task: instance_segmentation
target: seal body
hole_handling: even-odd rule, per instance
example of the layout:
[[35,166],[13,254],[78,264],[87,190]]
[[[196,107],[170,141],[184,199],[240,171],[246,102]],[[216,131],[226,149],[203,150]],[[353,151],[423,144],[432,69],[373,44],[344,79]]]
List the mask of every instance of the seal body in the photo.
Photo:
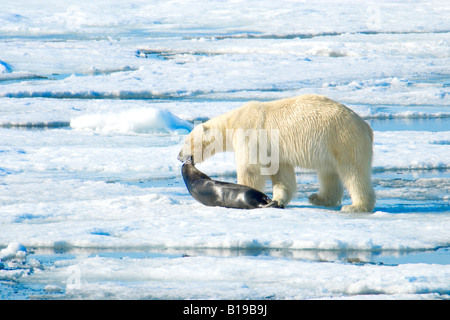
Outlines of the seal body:
[[182,175],[187,188],[194,199],[207,206],[217,206],[230,208],[249,209],[271,207],[281,208],[276,201],[272,201],[267,195],[255,189],[243,185],[224,182],[213,180],[208,176],[197,169],[189,159],[182,164]]

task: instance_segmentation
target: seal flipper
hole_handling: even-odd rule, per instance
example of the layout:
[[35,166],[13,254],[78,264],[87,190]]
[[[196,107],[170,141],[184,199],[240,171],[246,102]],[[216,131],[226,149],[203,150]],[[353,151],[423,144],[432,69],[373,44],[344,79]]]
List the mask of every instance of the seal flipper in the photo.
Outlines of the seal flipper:
[[271,200],[271,202],[264,206],[262,207],[265,208],[271,208],[271,207],[275,208],[284,209],[285,207],[281,205],[279,205],[278,201],[274,200]]

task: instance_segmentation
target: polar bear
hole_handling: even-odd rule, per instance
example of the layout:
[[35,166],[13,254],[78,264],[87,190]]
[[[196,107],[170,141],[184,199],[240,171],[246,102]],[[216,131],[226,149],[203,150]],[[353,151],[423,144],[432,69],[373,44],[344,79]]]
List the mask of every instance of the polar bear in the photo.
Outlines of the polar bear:
[[237,182],[264,192],[266,179],[271,178],[273,190],[273,200],[282,206],[287,205],[296,192],[296,179],[294,167],[317,170],[319,185],[319,192],[308,197],[312,205],[334,207],[340,205],[343,195],[343,186],[347,189],[353,204],[341,207],[344,212],[373,212],[375,204],[375,195],[371,182],[373,132],[368,124],[354,112],[342,104],[320,95],[302,95],[296,97],[266,102],[251,101],[238,108],[213,118],[195,127],[187,137],[178,158],[181,162],[189,158],[195,163],[200,163],[217,152],[234,150],[237,167]]

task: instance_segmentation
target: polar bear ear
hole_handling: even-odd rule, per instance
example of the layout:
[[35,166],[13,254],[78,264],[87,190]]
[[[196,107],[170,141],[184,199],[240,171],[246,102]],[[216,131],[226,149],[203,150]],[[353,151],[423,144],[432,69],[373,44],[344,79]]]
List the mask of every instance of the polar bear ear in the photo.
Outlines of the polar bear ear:
[[210,131],[210,126],[206,124],[202,124],[202,128],[203,134],[208,134]]

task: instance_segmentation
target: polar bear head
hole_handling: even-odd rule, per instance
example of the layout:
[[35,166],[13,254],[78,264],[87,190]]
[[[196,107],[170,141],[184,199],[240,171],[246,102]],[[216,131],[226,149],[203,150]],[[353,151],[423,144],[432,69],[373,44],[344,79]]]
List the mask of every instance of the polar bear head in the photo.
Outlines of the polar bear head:
[[226,145],[227,134],[223,132],[219,129],[215,128],[206,122],[202,124],[197,125],[186,138],[183,146],[178,156],[178,160],[182,162],[189,160],[191,160],[193,164],[201,162],[217,153],[226,151]]

